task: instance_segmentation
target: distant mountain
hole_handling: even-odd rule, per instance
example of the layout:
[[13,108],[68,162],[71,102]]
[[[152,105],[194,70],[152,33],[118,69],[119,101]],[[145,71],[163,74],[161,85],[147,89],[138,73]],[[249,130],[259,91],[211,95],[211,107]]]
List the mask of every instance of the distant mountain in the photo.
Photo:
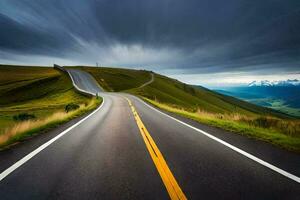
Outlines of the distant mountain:
[[219,93],[239,98],[258,105],[267,107],[272,108],[291,115],[300,117],[300,87],[299,80],[288,80],[284,81],[279,81],[275,82],[267,81],[259,81],[253,82],[247,86],[233,87],[226,87],[220,88],[213,90]]
[[273,83],[267,80],[262,80],[264,81],[254,81],[248,84],[249,87],[260,86],[272,86],[273,84]]
[[266,80],[260,81],[254,81],[248,84],[249,87],[262,87],[279,86],[300,86],[300,80],[296,79],[290,80],[292,79],[287,79],[289,80],[279,81],[270,81]]

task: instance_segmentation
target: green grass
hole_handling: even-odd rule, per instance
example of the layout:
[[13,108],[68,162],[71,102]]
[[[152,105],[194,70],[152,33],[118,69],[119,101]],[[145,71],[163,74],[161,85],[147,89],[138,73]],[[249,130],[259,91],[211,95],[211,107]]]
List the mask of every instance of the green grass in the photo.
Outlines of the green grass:
[[44,118],[37,120],[20,122],[10,129],[4,134],[0,135],[0,149],[6,149],[12,144],[28,139],[35,135],[43,133],[52,129],[75,118],[80,116],[97,108],[102,102],[102,98],[91,98],[88,104],[81,105],[79,109],[72,111],[68,112],[68,113],[60,111],[54,113],[46,118]]
[[288,105],[284,100],[272,98],[256,98],[258,99],[254,99],[244,100],[258,105],[264,106],[278,111],[279,111],[283,113],[290,114],[288,115],[294,116],[298,118],[300,118],[300,109],[298,108],[294,108]]
[[270,109],[254,105],[237,99],[232,97],[219,94],[209,90],[205,88],[199,88],[191,86],[170,78],[156,74],[154,82],[149,85],[143,88],[136,88],[127,90],[127,92],[150,99],[159,101],[160,102],[168,104],[171,104],[175,107],[183,108],[186,110],[194,111],[199,109],[214,113],[238,113],[249,116],[258,116],[262,115],[266,116],[269,115],[278,117],[283,118],[291,118],[286,115]]
[[296,124],[298,130],[294,131],[290,134],[286,133],[275,126],[270,128],[264,128],[259,126],[252,123],[255,119],[250,119],[246,117],[240,116],[229,116],[203,112],[192,112],[177,108],[175,108],[169,105],[160,103],[159,102],[144,98],[144,100],[159,108],[182,116],[188,118],[192,119],[199,122],[217,127],[233,132],[252,138],[253,138],[268,142],[280,147],[296,152],[300,153],[300,136],[299,129],[300,125],[299,121],[291,121],[290,124]]
[[165,103],[192,111],[200,109],[216,113],[239,113],[250,116],[270,115],[282,118],[290,118],[290,116],[284,114],[271,109],[255,105],[232,97],[219,94],[204,88],[193,87],[171,78],[157,74],[153,75],[155,76],[154,82],[142,88],[139,88],[142,84],[150,80],[151,76],[149,71],[141,70],[131,70],[127,69],[100,67],[102,68],[88,67],[77,67],[93,75],[100,85],[107,91],[121,91],[130,93],[139,96]]
[[103,67],[99,68],[91,67],[76,67],[77,69],[81,69],[85,71],[90,73],[94,77],[104,90],[112,92],[117,92],[126,90],[138,87],[140,86],[147,81],[151,79],[151,76],[148,71],[142,70],[120,69],[122,68],[107,68]]
[[286,103],[282,100],[277,99],[273,99],[269,101],[270,106],[271,104],[270,108],[283,112],[284,112],[297,117],[300,117],[300,109],[298,108],[293,108],[285,104]]
[[[53,115],[54,113],[63,112],[65,107],[69,103],[74,103],[80,105],[86,105],[91,102],[91,98],[82,95],[76,92],[68,75],[49,67],[34,67],[12,66],[7,66],[1,65],[0,68],[0,136],[4,134],[8,130],[15,126],[17,122],[13,120],[13,116],[22,113],[34,114],[38,120],[45,120]],[[38,130],[46,128],[50,126],[55,126],[77,116],[94,108],[92,105],[89,109],[83,109],[75,115],[62,120],[59,122],[51,122],[51,124],[43,124],[44,128],[37,128]],[[29,132],[36,133],[37,130],[29,130]],[[94,103],[95,105],[99,103]]]
[[[132,70],[111,68],[102,68],[80,67],[82,69],[92,74],[103,88],[109,91],[120,91],[125,92],[147,99],[147,101],[160,108],[195,120],[207,124],[218,127],[250,137],[269,142],[287,149],[299,152],[300,146],[300,135],[299,130],[300,122],[291,116],[282,113],[269,108],[259,106],[228,96],[217,93],[204,88],[191,86],[174,79],[169,78],[158,74],[154,74],[155,77],[154,82],[142,88],[138,87],[150,80],[151,76],[149,71]],[[269,127],[260,127],[255,124],[260,118],[267,119],[268,123],[274,123]],[[209,113],[210,118],[199,117],[199,109],[202,113]],[[293,135],[289,134],[286,130],[292,130]],[[235,119],[237,115],[242,119],[237,120]]]

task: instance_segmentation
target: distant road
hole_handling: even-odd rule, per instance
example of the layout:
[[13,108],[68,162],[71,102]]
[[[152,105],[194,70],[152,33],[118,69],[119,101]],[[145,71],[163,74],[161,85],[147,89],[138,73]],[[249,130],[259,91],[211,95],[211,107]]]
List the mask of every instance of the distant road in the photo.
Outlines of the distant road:
[[93,77],[88,73],[87,72],[76,69],[67,69],[67,70],[70,74],[73,82],[78,88],[90,93],[95,94],[100,92],[103,91],[100,87],[99,85]]
[[142,88],[150,84],[154,81],[154,74],[153,73],[149,73],[151,74],[151,79],[147,82],[140,86],[139,88]]
[[[146,104],[136,97],[127,94],[102,92],[90,75],[78,70],[71,70],[71,75],[76,86],[91,93],[101,92],[104,101],[101,107],[86,118],[81,118],[15,147],[8,151],[0,152],[0,168],[2,172],[0,176],[0,199],[7,199],[151,199],[183,199],[248,199],[299,199],[300,193],[300,184],[296,181],[300,174],[300,156],[274,147],[268,144],[197,123],[177,116],[171,117]],[[249,159],[245,153],[246,151],[268,163],[269,167],[254,159]],[[277,166],[288,174],[282,175],[271,167]],[[235,145],[229,148],[228,143]]]

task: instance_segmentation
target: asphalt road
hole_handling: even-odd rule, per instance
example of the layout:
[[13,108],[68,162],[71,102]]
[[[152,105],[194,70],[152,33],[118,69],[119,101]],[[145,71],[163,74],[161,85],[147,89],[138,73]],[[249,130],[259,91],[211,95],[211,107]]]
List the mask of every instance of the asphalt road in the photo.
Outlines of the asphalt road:
[[67,69],[68,72],[72,78],[73,83],[77,89],[85,91],[89,93],[95,94],[100,92],[104,90],[99,86],[99,85],[95,79],[88,73],[87,72],[76,69]]
[[[52,131],[9,150],[0,153],[0,169],[4,171],[16,162],[69,127],[76,126],[51,143],[21,165],[17,167],[0,181],[0,199],[152,199],[169,199],[169,194],[153,161],[146,146],[134,116],[125,97],[131,101],[141,119],[163,156],[168,166],[185,195],[189,199],[300,199],[300,184],[293,180],[255,161],[198,131],[175,120],[151,108],[137,98],[130,95],[101,92],[104,99],[103,105],[80,124],[76,125],[80,119],[70,122],[58,129]],[[300,173],[300,156],[274,147],[268,144],[250,139],[218,129],[196,123],[180,117],[174,116],[179,120],[205,131],[267,162],[299,177]],[[78,87],[93,93],[101,91],[93,81],[86,78],[86,74],[76,70],[73,79]]]

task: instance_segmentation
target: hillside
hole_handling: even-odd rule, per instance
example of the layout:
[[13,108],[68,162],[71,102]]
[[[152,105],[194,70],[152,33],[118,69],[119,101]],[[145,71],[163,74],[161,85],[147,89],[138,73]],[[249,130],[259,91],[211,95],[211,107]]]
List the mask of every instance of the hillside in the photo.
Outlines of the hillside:
[[102,87],[108,91],[123,91],[168,104],[174,107],[183,108],[187,110],[194,111],[198,110],[198,109],[214,113],[238,113],[249,116],[255,116],[262,115],[275,116],[281,118],[290,118],[290,116],[281,113],[273,110],[242,101],[236,98],[217,93],[202,87],[196,87],[185,84],[177,80],[166,77],[158,74],[154,74],[154,81],[150,84],[142,88],[139,88],[142,84],[150,80],[151,76],[149,71],[139,70],[134,70],[115,68],[101,68],[85,67],[80,69],[82,69],[92,74],[101,85]]
[[9,66],[1,65],[0,68],[0,135],[4,133],[8,129],[15,125],[16,121],[13,120],[13,116],[22,113],[26,113],[34,115],[38,119],[44,119],[57,112],[63,111],[65,106],[69,103],[83,104],[87,103],[90,99],[77,93],[73,88],[72,83],[68,76],[65,74],[61,73],[54,69],[49,67],[35,67]]
[[[106,68],[80,67],[81,69],[91,73],[106,91],[120,91],[130,93],[141,97],[153,105],[159,108],[197,121],[206,124],[217,127],[249,137],[265,141],[289,150],[300,152],[300,121],[290,116],[271,109],[252,104],[242,100],[215,92],[202,87],[191,86],[170,78],[152,72],[141,70],[133,70],[110,68]],[[151,80],[151,73],[154,73],[154,81],[142,87],[144,84]]]
[[83,70],[93,75],[94,77],[98,82],[104,90],[112,92],[118,92],[127,90],[138,87],[143,84],[149,79],[150,79],[150,74],[148,71],[142,70],[137,70],[118,68],[107,68],[103,67],[99,68],[91,67],[79,67],[75,66],[77,67],[68,67],[71,68],[75,68]]

